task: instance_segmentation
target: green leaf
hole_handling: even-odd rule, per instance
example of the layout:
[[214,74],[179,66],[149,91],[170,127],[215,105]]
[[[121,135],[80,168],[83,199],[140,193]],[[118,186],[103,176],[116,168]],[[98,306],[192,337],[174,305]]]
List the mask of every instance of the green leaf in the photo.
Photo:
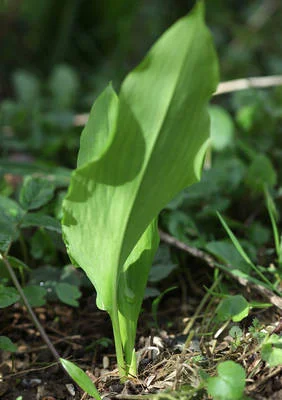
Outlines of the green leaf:
[[12,267],[18,269],[20,271],[26,271],[26,272],[30,271],[30,268],[21,260],[15,257],[11,256],[7,256],[7,258],[9,262]]
[[9,306],[17,302],[20,298],[20,297],[16,289],[15,288],[6,286],[0,285],[0,308],[4,308]]
[[218,306],[216,312],[218,317],[221,321],[225,321],[230,319],[234,322],[238,322],[247,317],[249,313],[250,309],[250,305],[244,297],[240,295],[236,295],[234,296],[229,296],[223,299]]
[[8,251],[10,244],[16,237],[16,232],[8,228],[11,228],[5,224],[6,225],[2,225],[0,222],[0,252],[2,252],[4,253]]
[[[120,298],[117,293],[120,281],[128,265],[134,260],[135,270],[135,285],[140,282],[139,294],[144,292],[143,284],[147,278],[148,264],[155,250],[157,239],[155,220],[160,211],[180,190],[199,180],[209,136],[209,117],[207,109],[208,101],[216,87],[218,79],[218,66],[210,34],[204,23],[203,2],[199,2],[193,11],[172,26],[157,42],[140,65],[125,78],[118,98],[110,86],[100,95],[92,109],[89,120],[82,134],[77,168],[72,175],[70,187],[64,205],[63,232],[69,254],[74,263],[84,269],[97,291],[99,307],[109,312],[113,323],[116,341],[121,341],[118,315],[122,306],[125,310],[130,302],[131,295]],[[144,263],[137,261],[136,250]],[[122,358],[123,350],[121,344],[118,352]],[[131,365],[131,356],[126,362]],[[151,236],[151,245],[147,242]],[[141,252],[141,243],[145,246]]]
[[209,252],[215,256],[221,261],[229,265],[233,269],[238,269],[244,272],[249,273],[251,268],[249,264],[245,261],[232,243],[225,241],[213,241],[206,244],[206,248]]
[[26,106],[32,105],[39,96],[39,82],[37,78],[33,75],[28,72],[23,70],[19,70],[14,73],[13,78],[13,85],[16,93],[17,99],[21,102]]
[[245,372],[242,366],[232,361],[227,361],[220,363],[217,367],[218,376],[208,378],[207,390],[210,396],[215,400],[238,400],[242,398],[245,386],[245,382],[246,376]]
[[0,336],[0,349],[3,350],[10,352],[16,352],[18,350],[17,347],[8,337],[4,336]]
[[24,209],[28,210],[32,210],[37,209],[41,207],[50,201],[53,197],[55,188],[53,184],[45,178],[41,177],[36,177],[29,176],[25,177],[23,185],[20,192],[20,202]]
[[81,167],[87,163],[99,160],[106,152],[114,137],[118,114],[119,100],[110,84],[102,93],[92,107],[88,121],[82,133],[80,141],[80,148],[78,156],[77,166]]
[[42,306],[46,304],[46,300],[45,297],[47,293],[46,289],[37,285],[30,285],[28,286],[27,286],[23,289],[24,293],[28,300],[28,301],[32,307],[38,307]]
[[145,299],[152,297],[156,297],[160,295],[160,291],[158,289],[150,287],[148,287],[145,289],[144,298]]
[[265,187],[266,186],[272,188],[276,184],[277,180],[277,174],[271,161],[267,156],[263,154],[258,154],[254,159],[248,169],[246,177],[246,183],[253,191],[258,192],[263,192]]
[[0,195],[0,251],[5,252],[7,251],[11,242],[17,239],[18,235],[18,225],[23,217],[24,215],[24,211],[16,202],[9,198]]
[[50,78],[49,86],[54,98],[54,102],[56,107],[61,108],[67,108],[72,106],[75,99],[75,96],[77,92],[79,84],[78,77],[74,69],[67,65],[57,65],[54,69]]
[[148,280],[151,282],[159,282],[169,276],[172,271],[175,270],[176,266],[176,264],[167,264],[163,265],[159,264],[161,265],[154,265],[151,270],[149,276]]
[[[22,277],[24,273],[24,271],[28,272],[32,271],[30,269],[23,261],[11,256],[7,256],[7,258],[12,268],[17,269],[21,275]],[[3,259],[0,258],[0,279],[3,278],[7,279],[7,281],[10,281],[11,277],[3,260]]]
[[167,246],[163,246],[161,245],[158,250],[154,259],[153,265],[149,272],[148,281],[151,282],[158,282],[163,279],[169,276],[169,275],[177,266],[177,264],[174,264],[171,259],[169,248]]
[[247,105],[240,108],[236,116],[236,120],[238,124],[243,130],[247,131],[251,130],[256,118],[258,109],[257,105],[251,104],[252,105]]
[[1,196],[0,194],[0,211],[1,221],[5,219],[7,223],[16,223],[20,222],[25,213],[23,209],[13,200],[7,197]]
[[216,105],[211,105],[209,108],[209,112],[211,120],[211,140],[212,146],[216,151],[221,151],[232,145],[234,137],[234,125],[231,117],[227,111],[221,107]]
[[9,173],[16,175],[23,176],[35,174],[39,174],[47,180],[51,182],[57,187],[61,187],[63,188],[68,186],[70,179],[71,170],[61,167],[52,167],[48,166],[35,162],[31,163],[17,162],[11,162],[10,160],[0,159],[0,174]]
[[252,266],[253,266],[253,264],[249,257],[244,250],[240,243],[227,224],[223,218],[220,214],[221,213],[217,213],[221,223],[228,234],[233,244],[238,252],[245,261],[248,264]]
[[238,339],[242,338],[243,334],[243,332],[241,328],[239,326],[235,325],[234,326],[233,325],[229,331],[229,334],[232,338],[237,339]]
[[50,216],[42,214],[38,212],[39,213],[29,213],[25,215],[20,225],[22,228],[33,227],[42,227],[48,229],[46,230],[54,231],[58,233],[61,233],[61,226],[59,222],[54,218]]
[[232,231],[231,230],[221,215],[217,212],[218,218],[219,216],[220,221],[230,238],[233,244],[238,252],[245,261],[256,273],[267,286],[280,294],[275,288],[274,286],[254,264],[249,257]]
[[275,334],[272,334],[271,336],[266,339],[263,343],[261,350],[261,356],[263,360],[267,362],[270,367],[279,366],[277,365],[282,365],[282,337],[279,336]]
[[69,283],[70,284],[78,287],[82,285],[84,279],[87,279],[83,273],[78,269],[72,265],[67,265],[61,270],[60,279],[61,281],[65,283]]
[[93,383],[90,378],[83,370],[73,363],[67,360],[60,358],[61,363],[64,368],[74,381],[88,394],[94,397],[94,399],[98,400],[102,400],[100,396],[98,391]]
[[45,265],[31,270],[30,274],[29,285],[35,285],[40,286],[46,290],[47,294],[46,296],[48,300],[53,301],[57,301],[58,297],[55,291],[56,286],[60,280],[61,271],[60,268],[50,267],[52,266]]
[[78,301],[75,299],[79,299],[81,297],[81,293],[77,286],[67,283],[59,283],[55,286],[55,290],[58,297],[63,303],[70,305],[74,307],[78,307],[79,305]]
[[166,222],[169,233],[173,236],[181,241],[186,242],[187,240],[187,235],[192,232],[192,235],[197,235],[198,232],[197,227],[193,219],[184,212],[183,212],[179,210],[172,210],[166,217]]

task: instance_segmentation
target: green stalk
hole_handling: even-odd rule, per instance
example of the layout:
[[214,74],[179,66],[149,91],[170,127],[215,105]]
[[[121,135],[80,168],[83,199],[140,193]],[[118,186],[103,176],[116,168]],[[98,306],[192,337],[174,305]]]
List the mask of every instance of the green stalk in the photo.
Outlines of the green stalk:
[[280,266],[282,259],[281,261],[282,256],[281,245],[282,245],[281,238],[279,235],[276,218],[275,211],[275,204],[267,188],[265,186],[264,191],[265,199],[267,208],[271,223],[272,227],[275,246],[278,263]]
[[133,376],[137,376],[137,363],[135,349],[135,344],[136,332],[137,324],[129,319],[125,317],[120,313],[118,314],[121,336],[123,339],[123,345],[125,362],[127,367],[127,374]]
[[119,322],[118,313],[116,290],[115,289],[113,290],[114,296],[113,307],[111,311],[110,316],[112,323],[114,338],[116,353],[117,362],[118,366],[119,373],[121,380],[125,380],[125,377],[126,379],[128,373],[128,369],[125,362],[123,348]]

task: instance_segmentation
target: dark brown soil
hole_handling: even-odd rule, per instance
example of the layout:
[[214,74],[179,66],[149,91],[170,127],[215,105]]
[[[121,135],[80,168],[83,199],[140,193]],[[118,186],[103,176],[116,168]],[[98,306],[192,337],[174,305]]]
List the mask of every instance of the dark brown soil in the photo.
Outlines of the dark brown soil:
[[[197,334],[183,353],[183,345],[187,337],[182,334],[189,315],[193,315],[200,300],[192,299],[191,304],[181,305],[177,295],[164,302],[158,315],[161,330],[157,329],[150,312],[145,312],[141,317],[138,335],[138,346],[143,349],[139,378],[133,378],[124,385],[119,384],[116,368],[113,344],[102,338],[112,338],[111,324],[107,314],[96,309],[94,298],[90,298],[85,306],[77,309],[61,305],[49,305],[35,310],[48,335],[61,356],[75,361],[95,382],[101,393],[109,398],[132,398],[136,395],[155,393],[166,388],[177,389],[183,384],[192,384],[196,381],[199,367],[192,361],[198,347],[205,353],[206,361],[202,367],[209,373],[214,373],[216,362],[230,358],[243,364],[247,373],[260,362],[262,366],[248,383],[250,397],[254,399],[282,399],[282,380],[281,369],[269,368],[259,359],[257,354],[251,354],[251,347],[242,346],[230,354],[230,339],[224,330],[211,351],[208,340]],[[71,380],[54,361],[50,352],[33,326],[24,308],[17,304],[1,311],[0,334],[10,337],[18,346],[18,352],[13,356],[6,352],[1,352],[0,367],[0,398],[4,400],[15,400],[22,395],[22,400],[65,400],[90,399]],[[277,328],[281,314],[273,308],[255,315],[267,325],[273,324],[273,329]],[[199,320],[194,325],[194,331],[202,332],[203,321]],[[184,359],[191,365],[190,369],[182,368]],[[207,398],[203,390],[196,398],[203,399]],[[241,357],[245,351],[248,357]],[[242,324],[242,329],[248,330]]]

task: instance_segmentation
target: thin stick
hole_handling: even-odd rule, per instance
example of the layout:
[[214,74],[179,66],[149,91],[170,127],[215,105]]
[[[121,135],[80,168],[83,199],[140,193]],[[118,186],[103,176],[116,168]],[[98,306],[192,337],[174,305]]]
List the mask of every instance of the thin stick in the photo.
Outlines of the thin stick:
[[8,260],[4,255],[0,254],[0,260],[3,260],[3,262],[7,269],[12,280],[14,285],[23,301],[24,305],[25,305],[30,316],[34,324],[40,333],[43,339],[54,357],[59,364],[61,364],[60,361],[60,356],[51,342],[48,336],[43,327],[36,316],[26,297],[18,280],[13,270],[13,269]]
[[254,88],[262,88],[273,87],[282,85],[282,75],[275,75],[273,76],[259,77],[255,77],[240,79],[232,80],[224,82],[221,82],[218,86],[217,90],[214,94],[215,96],[227,93]]
[[[189,246],[175,238],[166,233],[162,231],[159,231],[160,237],[162,241],[170,245],[182,250],[195,257],[201,259],[206,262],[209,267],[213,268],[219,265],[214,258],[202,251],[196,248]],[[228,271],[224,269],[224,271],[234,279],[236,279],[242,286],[247,287],[247,286],[256,291],[265,298],[271,303],[277,307],[282,310],[282,297],[275,294],[270,290],[265,287],[260,285],[254,284],[250,282],[245,278],[237,276]]]
[[162,241],[172,246],[182,250],[188,253],[196,258],[199,258],[205,261],[210,267],[214,268],[215,266],[215,262],[213,258],[211,256],[199,249],[189,246],[168,234],[160,230],[159,229],[159,234]]

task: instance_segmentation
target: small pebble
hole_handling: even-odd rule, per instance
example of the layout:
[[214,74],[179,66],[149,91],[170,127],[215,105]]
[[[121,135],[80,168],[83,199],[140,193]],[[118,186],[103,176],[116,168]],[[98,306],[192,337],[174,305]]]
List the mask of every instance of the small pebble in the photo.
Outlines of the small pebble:
[[105,356],[103,358],[103,369],[108,369],[110,365],[109,357]]
[[65,385],[69,393],[73,396],[75,396],[75,392],[74,385],[72,384],[67,384]]

